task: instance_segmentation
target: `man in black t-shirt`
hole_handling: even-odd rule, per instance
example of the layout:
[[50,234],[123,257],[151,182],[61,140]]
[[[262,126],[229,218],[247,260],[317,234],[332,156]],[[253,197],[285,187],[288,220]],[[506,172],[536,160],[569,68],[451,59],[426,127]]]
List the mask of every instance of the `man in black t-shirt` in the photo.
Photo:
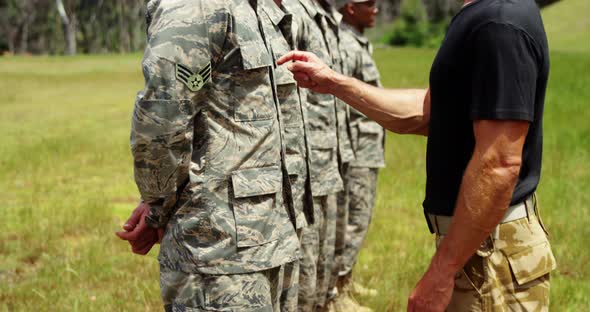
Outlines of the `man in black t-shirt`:
[[466,0],[465,6],[454,18],[432,66],[429,90],[383,90],[333,72],[311,53],[291,52],[278,62],[296,61],[288,65],[302,87],[335,95],[395,133],[428,135],[426,196],[423,205],[430,230],[437,235],[437,250],[427,271],[410,296],[407,311],[546,311],[549,305],[549,274],[555,267],[555,261],[543,226],[538,215],[535,193],[540,178],[542,149],[542,119],[549,69],[549,56],[546,36],[538,7],[533,0]]

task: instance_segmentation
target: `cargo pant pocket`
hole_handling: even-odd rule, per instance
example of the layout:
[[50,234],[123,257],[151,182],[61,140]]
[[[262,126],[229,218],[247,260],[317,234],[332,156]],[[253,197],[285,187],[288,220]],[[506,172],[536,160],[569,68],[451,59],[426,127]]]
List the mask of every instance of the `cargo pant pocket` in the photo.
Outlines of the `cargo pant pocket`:
[[270,294],[277,288],[274,282],[278,270],[274,269],[246,274],[222,275],[210,275],[194,273],[187,273],[164,269],[161,274],[162,297],[165,307],[165,311],[170,312],[182,311],[187,312],[220,311],[265,311],[272,312],[274,301]]
[[256,168],[237,170],[232,173],[232,180],[233,198],[232,203],[236,226],[237,242],[237,247],[250,247],[264,244],[279,238],[279,230],[281,223],[280,209],[283,203],[282,198],[282,173],[278,166]]
[[522,249],[515,253],[506,255],[513,275],[517,284],[522,286],[548,274],[556,268],[556,262],[548,241],[545,241],[527,248]]

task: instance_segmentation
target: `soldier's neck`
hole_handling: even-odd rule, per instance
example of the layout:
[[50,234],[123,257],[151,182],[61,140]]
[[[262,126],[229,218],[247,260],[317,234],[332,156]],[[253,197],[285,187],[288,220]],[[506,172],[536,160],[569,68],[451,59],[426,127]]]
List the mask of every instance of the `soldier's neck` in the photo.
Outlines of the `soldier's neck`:
[[273,1],[277,4],[276,5],[280,7],[282,4],[282,0],[275,0]]
[[362,34],[364,34],[365,27],[364,27],[355,21],[354,18],[351,17],[347,14],[343,14],[343,22],[351,26],[358,32]]

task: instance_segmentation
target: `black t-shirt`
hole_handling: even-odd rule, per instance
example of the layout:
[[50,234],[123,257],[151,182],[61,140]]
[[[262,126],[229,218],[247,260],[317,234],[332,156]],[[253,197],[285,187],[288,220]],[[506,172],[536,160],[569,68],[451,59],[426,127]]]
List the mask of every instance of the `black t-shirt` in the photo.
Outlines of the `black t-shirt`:
[[431,103],[430,127],[427,148],[427,174],[426,197],[423,205],[427,213],[449,216],[453,214],[463,175],[474,149],[475,142],[473,127],[474,120],[522,120],[531,122],[524,146],[520,176],[513,195],[512,204],[522,201],[536,190],[540,178],[542,151],[542,119],[549,68],[549,59],[547,39],[539,10],[534,0],[478,0],[463,8],[454,18],[433,64],[430,75]]

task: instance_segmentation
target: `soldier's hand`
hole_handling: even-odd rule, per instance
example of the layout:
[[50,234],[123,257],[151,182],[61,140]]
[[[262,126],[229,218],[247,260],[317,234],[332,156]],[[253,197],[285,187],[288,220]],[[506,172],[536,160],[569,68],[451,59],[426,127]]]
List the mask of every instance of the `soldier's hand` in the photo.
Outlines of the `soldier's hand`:
[[448,272],[435,264],[431,264],[431,266],[418,283],[409,298],[407,310],[409,312],[444,312],[449,304],[450,302],[454,287],[454,275],[452,272]]
[[291,51],[277,60],[278,65],[282,65],[290,61],[288,68],[294,75],[294,77],[300,87],[306,88],[318,93],[331,93],[339,75],[331,69],[314,54],[310,52],[298,51]]
[[118,232],[116,234],[120,239],[128,241],[132,248],[132,251],[137,254],[144,255],[148,253],[155,244],[160,242],[164,233],[164,229],[154,229],[148,226],[145,221],[145,217],[150,214],[150,206],[142,202],[137,207],[123,226],[124,231]]

